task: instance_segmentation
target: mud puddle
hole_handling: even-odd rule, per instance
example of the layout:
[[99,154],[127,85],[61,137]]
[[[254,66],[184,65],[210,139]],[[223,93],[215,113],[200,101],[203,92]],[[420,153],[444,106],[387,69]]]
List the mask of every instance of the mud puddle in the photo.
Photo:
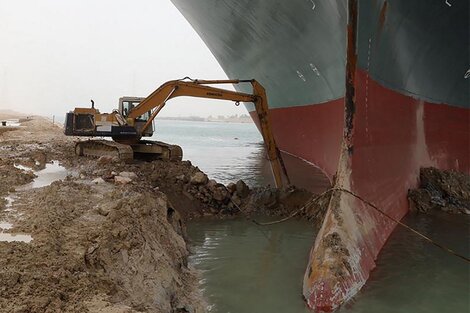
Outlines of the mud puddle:
[[4,198],[6,201],[5,210],[6,212],[10,212],[12,211],[12,207],[14,200],[15,202],[16,197],[14,197],[14,196],[10,194],[11,195],[9,195]]
[[[54,161],[51,163],[46,164],[44,169],[35,172],[32,168],[19,164],[13,165],[20,170],[33,172],[37,177],[30,183],[18,187],[15,192],[11,192],[5,198],[6,202],[5,208],[5,212],[8,212],[11,217],[19,217],[22,215],[14,209],[13,204],[18,197],[17,192],[24,192],[35,188],[39,188],[47,186],[51,184],[55,181],[64,179],[71,173],[61,166],[58,161]],[[8,232],[13,228],[13,224],[8,220],[0,220],[0,242],[23,242],[28,243],[33,240],[32,236],[26,234],[12,233]]]
[[18,119],[5,119],[7,120],[2,120],[2,127],[4,122],[5,125],[3,126],[20,126],[20,120]]
[[7,230],[12,228],[12,224],[4,221],[0,221],[0,231],[2,231]]
[[0,233],[0,242],[23,242],[28,243],[32,241],[33,240],[32,236],[24,234],[16,234],[4,233]]
[[60,165],[58,161],[52,161],[52,163],[46,164],[44,169],[34,172],[32,168],[21,165],[15,165],[16,168],[27,171],[33,171],[37,177],[30,183],[17,188],[18,191],[22,191],[31,189],[44,187],[49,185],[58,180],[62,180],[72,173],[62,166]]
[[28,243],[33,239],[30,235],[20,234],[16,234],[4,233],[4,231],[10,230],[13,226],[13,224],[5,221],[0,221],[0,241],[7,242],[19,242],[17,241]]

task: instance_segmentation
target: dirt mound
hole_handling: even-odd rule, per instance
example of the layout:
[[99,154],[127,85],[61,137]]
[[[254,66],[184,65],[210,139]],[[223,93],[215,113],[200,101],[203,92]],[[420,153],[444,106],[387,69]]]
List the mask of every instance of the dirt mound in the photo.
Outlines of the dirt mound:
[[439,170],[434,168],[422,168],[420,171],[420,184],[419,188],[409,191],[408,196],[410,203],[410,209],[419,212],[426,213],[435,210],[439,210],[451,213],[457,213],[470,214],[470,176],[460,172]]
[[124,305],[143,312],[176,312],[183,309],[189,312],[203,312],[198,292],[194,289],[196,276],[187,266],[187,250],[183,236],[183,225],[177,214],[171,208],[163,194],[136,190],[131,186],[89,185],[72,181],[55,182],[50,186],[29,192],[29,197],[21,197],[15,205],[16,209],[23,214],[13,231],[31,234],[34,239],[32,244],[0,242],[0,250],[3,257],[0,261],[0,308],[2,312],[87,312],[97,293],[111,308],[115,303],[119,309]]
[[[33,238],[32,243],[14,242],[0,242],[0,312],[204,312],[204,306],[198,288],[198,275],[187,266],[188,251],[184,239],[184,225],[177,210],[172,206],[165,195],[151,187],[144,173],[142,177],[129,175],[129,183],[119,185],[111,178],[129,170],[128,165],[119,163],[98,164],[97,160],[78,158],[74,155],[74,142],[62,134],[62,130],[46,119],[36,118],[22,124],[22,129],[4,133],[0,138],[0,177],[3,183],[0,187],[0,220],[7,219],[14,227],[7,232],[30,234]],[[23,190],[16,187],[32,181],[36,176],[31,170],[14,167],[19,164],[39,171],[51,160],[57,160],[75,174],[64,180],[55,182],[46,187],[29,190]],[[14,195],[15,201],[7,212],[5,196]],[[104,177],[100,183],[91,182],[98,177]]]
[[31,182],[35,178],[35,174],[32,172],[24,171],[20,169],[15,167],[12,159],[6,158],[0,158],[0,178],[1,182],[0,187],[0,196],[4,196],[10,191],[14,190],[14,186],[21,185]]

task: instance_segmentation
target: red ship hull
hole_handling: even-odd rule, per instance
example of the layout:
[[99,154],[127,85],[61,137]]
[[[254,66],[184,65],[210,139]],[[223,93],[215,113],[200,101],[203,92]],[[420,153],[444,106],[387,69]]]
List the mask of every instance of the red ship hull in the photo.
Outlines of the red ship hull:
[[[347,189],[371,202],[394,218],[401,219],[408,212],[407,190],[416,186],[420,167],[427,166],[469,173],[470,151],[470,128],[469,9],[469,1],[383,0],[364,0],[290,1],[272,0],[204,1],[172,0],[205,42],[230,78],[255,78],[266,88],[275,138],[285,155],[301,160],[302,166],[318,169],[314,175],[301,181],[316,187],[311,190],[326,189],[325,184],[314,184],[324,175],[334,187]],[[324,223],[316,238],[304,279],[303,295],[311,308],[328,311],[334,309],[352,297],[366,282],[380,250],[396,225],[349,194],[334,191],[331,197]],[[304,172],[287,165],[288,172],[298,174]],[[307,186],[293,178],[294,184]],[[248,103],[248,111],[254,108]]]
[[[270,112],[276,139],[281,150],[285,150],[320,167],[330,180],[337,174],[336,186],[347,189],[366,199],[397,220],[401,219],[408,211],[407,191],[417,186],[420,168],[430,166],[470,173],[470,109],[432,103],[404,95],[384,87],[370,79],[364,71],[356,71],[356,84],[368,88],[357,88],[356,111],[354,115],[353,152],[341,157],[341,144],[344,121],[344,98],[324,104],[272,110]],[[370,271],[374,268],[377,256],[396,224],[348,194],[335,193],[332,198],[323,226],[312,249],[304,283],[304,295],[310,307],[323,311],[331,311],[354,295],[368,279]]]

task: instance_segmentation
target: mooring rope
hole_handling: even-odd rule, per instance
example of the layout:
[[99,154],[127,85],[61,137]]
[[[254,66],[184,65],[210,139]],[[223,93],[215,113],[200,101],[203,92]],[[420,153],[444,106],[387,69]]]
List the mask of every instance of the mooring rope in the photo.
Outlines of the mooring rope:
[[470,258],[467,257],[458,253],[446,246],[437,242],[413,228],[398,220],[394,218],[377,207],[377,206],[358,195],[349,190],[341,188],[331,188],[321,194],[316,196],[312,198],[303,206],[299,209],[292,213],[288,216],[282,219],[270,222],[264,223],[259,222],[253,219],[252,222],[260,226],[266,226],[281,223],[286,221],[296,216],[313,205],[319,199],[326,194],[334,191],[338,191],[346,193],[351,195],[383,215],[397,224],[405,228],[426,241],[446,252],[457,257],[462,259],[468,263],[470,263]]
[[286,217],[282,219],[270,222],[264,222],[266,223],[259,222],[253,219],[254,220],[251,221],[260,226],[265,226],[272,225],[284,222],[296,216],[302,212],[304,210],[310,207],[322,197],[328,193],[329,193],[335,189],[328,189],[328,190],[316,196],[311,198],[306,204],[299,209],[293,212],[293,213]]

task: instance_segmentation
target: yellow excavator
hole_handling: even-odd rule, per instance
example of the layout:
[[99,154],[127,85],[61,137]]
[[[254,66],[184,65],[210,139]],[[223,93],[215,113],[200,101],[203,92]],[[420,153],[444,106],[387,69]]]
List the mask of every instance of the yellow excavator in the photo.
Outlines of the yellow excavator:
[[[97,140],[77,141],[75,148],[76,155],[99,157],[104,155],[115,157],[125,161],[129,161],[136,157],[147,157],[174,160],[182,160],[182,151],[181,147],[157,141],[142,140],[142,137],[151,137],[154,131],[153,124],[154,119],[170,99],[181,96],[187,96],[234,101],[237,105],[241,102],[250,102],[254,103],[260,127],[277,187],[281,187],[284,179],[288,185],[289,181],[279,150],[276,145],[273,135],[268,114],[268,106],[266,93],[264,87],[255,80],[193,80],[187,77],[180,80],[167,81],[146,98],[132,97],[123,97],[119,99],[119,107],[111,113],[102,113],[94,107],[93,100],[91,108],[77,108],[66,114],[64,129],[65,134],[69,136],[110,137],[114,140]],[[208,85],[229,84],[239,84],[242,83],[251,83],[253,90],[252,94],[245,93],[213,87]]]

